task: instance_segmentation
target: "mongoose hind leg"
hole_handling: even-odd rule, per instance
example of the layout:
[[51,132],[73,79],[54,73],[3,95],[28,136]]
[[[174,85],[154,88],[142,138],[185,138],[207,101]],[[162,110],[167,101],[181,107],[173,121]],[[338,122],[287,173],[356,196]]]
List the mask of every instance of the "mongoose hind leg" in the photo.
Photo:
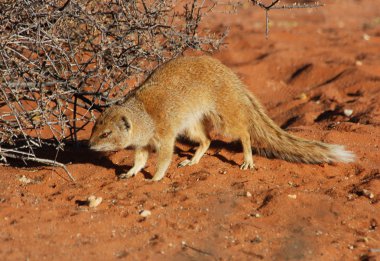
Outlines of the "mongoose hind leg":
[[243,164],[239,168],[243,170],[256,168],[255,167],[255,165],[253,161],[252,151],[251,142],[250,136],[248,132],[240,136],[241,143],[242,143],[244,157],[244,161]]
[[135,151],[135,155],[134,166],[126,173],[124,173],[120,175],[119,176],[120,179],[129,178],[134,176],[144,168],[147,161],[148,160],[149,152],[148,148],[144,147],[137,147]]
[[154,181],[158,181],[162,179],[165,175],[166,171],[168,168],[170,164],[173,155],[174,147],[175,137],[164,137],[166,138],[160,140],[158,151],[157,168],[155,174],[151,180]]
[[183,161],[178,164],[178,167],[190,166],[198,163],[202,157],[209,147],[211,142],[211,141],[206,132],[204,126],[202,122],[200,122],[186,130],[185,135],[191,140],[199,143],[199,147],[196,149],[195,153],[191,159],[187,159]]

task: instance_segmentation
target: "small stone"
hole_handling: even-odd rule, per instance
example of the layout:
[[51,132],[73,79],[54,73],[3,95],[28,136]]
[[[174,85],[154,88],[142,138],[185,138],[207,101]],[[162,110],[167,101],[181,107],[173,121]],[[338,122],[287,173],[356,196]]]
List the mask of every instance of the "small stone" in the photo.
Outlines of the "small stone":
[[140,217],[141,216],[145,218],[151,215],[151,211],[147,210],[144,210],[140,211],[139,215],[140,213]]
[[129,254],[127,251],[123,250],[122,251],[116,252],[115,255],[118,259],[122,259],[128,256]]
[[24,175],[20,177],[19,180],[21,182],[25,184],[30,184],[34,182],[32,179],[28,178]]
[[353,110],[351,109],[344,109],[344,112],[345,116],[349,117],[353,114]]
[[261,216],[261,214],[257,213],[253,213],[249,215],[256,218],[260,218]]
[[248,190],[246,193],[247,198],[248,197],[252,197],[252,195]]
[[363,39],[366,41],[368,41],[372,38],[367,34],[363,34]]
[[308,98],[307,94],[303,93],[301,93],[297,98],[301,100],[307,100]]
[[288,197],[292,199],[296,199],[297,197],[297,195],[295,194],[289,194]]
[[373,199],[375,196],[372,192],[366,189],[363,189],[362,191],[364,195],[370,199]]
[[89,196],[87,200],[88,204],[88,206],[94,208],[98,206],[102,201],[102,197],[97,197],[93,195],[91,196]]
[[375,219],[371,219],[370,224],[370,230],[375,231],[378,226],[377,221]]
[[221,169],[223,170],[219,170],[219,173],[224,175],[227,174],[227,170],[225,169]]
[[356,66],[362,66],[363,64],[363,62],[359,60],[358,60],[355,62]]
[[262,238],[261,237],[257,235],[258,236],[254,236],[256,237],[252,239],[251,238],[250,243],[261,243],[262,242]]

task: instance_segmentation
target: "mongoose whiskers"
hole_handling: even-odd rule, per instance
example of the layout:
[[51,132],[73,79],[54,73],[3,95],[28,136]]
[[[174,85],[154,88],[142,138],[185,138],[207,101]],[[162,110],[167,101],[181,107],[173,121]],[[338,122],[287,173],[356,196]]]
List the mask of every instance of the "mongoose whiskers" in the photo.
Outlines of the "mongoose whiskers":
[[193,157],[180,163],[180,167],[197,164],[210,145],[209,125],[217,132],[234,140],[240,140],[243,148],[244,162],[240,165],[241,169],[250,169],[254,167],[251,145],[255,146],[260,155],[277,157],[288,161],[310,163],[333,162],[354,162],[355,155],[341,146],[303,139],[290,134],[281,129],[266,115],[262,106],[252,94],[248,92],[236,74],[216,59],[206,56],[199,57],[184,57],[171,60],[154,71],[141,86],[132,91],[128,94],[124,103],[120,105],[115,105],[105,110],[95,123],[89,143],[90,148],[96,151],[117,151],[132,145],[135,149],[135,159],[134,166],[126,173],[119,176],[126,179],[135,175],[146,165],[151,147],[158,152],[157,168],[152,180],[157,181],[163,178],[170,164],[176,139],[179,135],[183,135],[200,144]]

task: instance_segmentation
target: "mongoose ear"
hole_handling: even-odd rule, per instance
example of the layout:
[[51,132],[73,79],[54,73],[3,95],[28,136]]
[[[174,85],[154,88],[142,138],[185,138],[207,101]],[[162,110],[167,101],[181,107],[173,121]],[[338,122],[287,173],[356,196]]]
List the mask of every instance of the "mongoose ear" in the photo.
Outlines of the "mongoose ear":
[[131,129],[130,128],[130,124],[128,120],[125,116],[121,116],[123,117],[121,118],[123,122],[126,129],[127,130]]

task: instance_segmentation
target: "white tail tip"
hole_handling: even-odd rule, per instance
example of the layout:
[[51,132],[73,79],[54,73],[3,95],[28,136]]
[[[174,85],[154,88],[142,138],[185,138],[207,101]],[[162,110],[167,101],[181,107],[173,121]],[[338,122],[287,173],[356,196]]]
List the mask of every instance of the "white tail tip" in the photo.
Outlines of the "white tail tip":
[[356,158],[355,154],[353,152],[345,150],[344,146],[336,145],[335,145],[331,148],[331,152],[333,159],[333,161],[340,162],[348,163],[350,162],[354,162]]

